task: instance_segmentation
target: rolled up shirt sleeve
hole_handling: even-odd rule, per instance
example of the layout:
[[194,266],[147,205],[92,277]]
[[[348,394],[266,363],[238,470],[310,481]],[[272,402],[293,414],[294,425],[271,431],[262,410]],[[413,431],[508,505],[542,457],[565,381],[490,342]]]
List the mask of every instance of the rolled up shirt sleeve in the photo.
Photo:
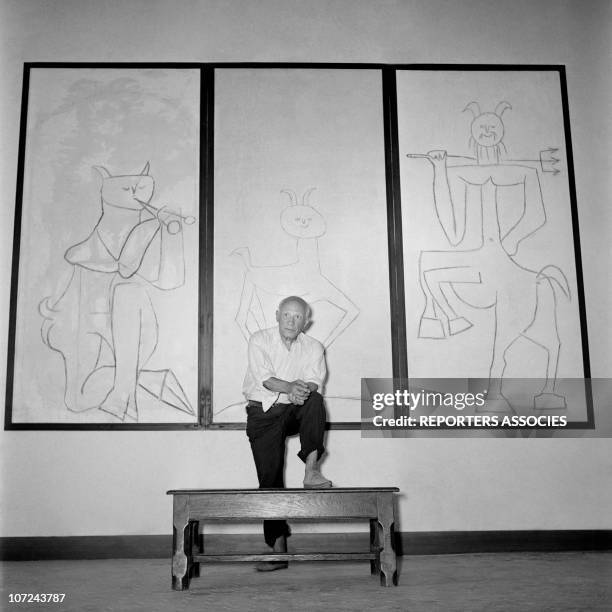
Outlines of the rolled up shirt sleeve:
[[279,399],[279,393],[268,390],[262,384],[271,377],[276,376],[273,365],[269,356],[263,346],[258,343],[258,338],[254,335],[249,339],[248,350],[248,370],[247,379],[251,382],[246,384],[250,391],[255,393],[262,404],[263,410],[266,411]]
[[304,382],[311,382],[317,384],[319,392],[321,391],[327,374],[326,364],[324,350],[322,346],[318,346],[314,352],[312,360],[305,366],[304,373]]
[[248,365],[251,375],[258,385],[263,386],[263,382],[271,377],[275,376],[274,368],[269,357],[266,353],[263,347],[258,344],[255,337],[251,336],[248,346]]

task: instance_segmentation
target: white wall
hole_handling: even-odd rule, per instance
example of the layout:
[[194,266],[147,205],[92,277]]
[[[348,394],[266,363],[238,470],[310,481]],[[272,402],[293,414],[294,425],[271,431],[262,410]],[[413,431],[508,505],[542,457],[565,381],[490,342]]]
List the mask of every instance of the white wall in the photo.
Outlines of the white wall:
[[[0,391],[4,397],[12,240],[22,72],[23,61],[322,61],[355,62],[539,63],[566,64],[580,220],[592,370],[593,376],[612,376],[610,261],[612,171],[610,159],[612,85],[609,68],[612,7],[608,1],[403,1],[196,1],[4,0],[0,5],[1,106],[0,111]],[[327,473],[341,485],[396,485],[402,488],[401,530],[561,529],[612,528],[612,456],[608,439],[501,440],[497,439],[423,440],[362,440],[358,432],[330,432]],[[244,432],[104,432],[0,431],[0,536],[140,534],[169,533],[171,507],[164,490],[181,487],[249,487],[257,482]],[[297,460],[291,459],[287,485],[299,486],[301,476]],[[298,451],[293,440],[288,455]]]

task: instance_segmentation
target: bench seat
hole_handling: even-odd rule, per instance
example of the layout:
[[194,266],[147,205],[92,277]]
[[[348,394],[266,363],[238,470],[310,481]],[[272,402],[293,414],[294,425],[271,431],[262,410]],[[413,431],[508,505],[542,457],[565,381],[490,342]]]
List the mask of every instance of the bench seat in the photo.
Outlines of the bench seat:
[[[166,493],[173,496],[173,538],[172,585],[175,590],[188,589],[191,576],[199,576],[201,563],[222,562],[356,560],[370,560],[372,573],[380,576],[381,584],[385,586],[397,584],[396,556],[393,543],[395,518],[394,497],[400,490],[395,487],[368,487],[364,488],[293,489],[181,489],[171,490]],[[200,539],[202,524],[213,522],[243,522],[264,519],[277,519],[315,521],[339,521],[368,520],[370,524],[370,550],[356,553],[338,552],[245,554],[204,554],[203,543]]]

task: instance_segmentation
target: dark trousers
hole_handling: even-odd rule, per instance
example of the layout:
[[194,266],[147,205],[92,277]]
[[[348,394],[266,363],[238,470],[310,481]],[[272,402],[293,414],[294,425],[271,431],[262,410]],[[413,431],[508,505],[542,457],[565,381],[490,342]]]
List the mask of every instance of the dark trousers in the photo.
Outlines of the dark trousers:
[[[319,459],[325,450],[323,445],[326,419],[325,409],[322,396],[317,392],[312,392],[303,405],[287,404],[274,404],[266,413],[259,402],[250,401],[247,407],[247,426],[246,431],[251,445],[259,482],[259,488],[284,488],[285,438],[299,433],[301,448],[298,455],[304,462],[309,454],[316,450]],[[264,539],[271,548],[279,536],[286,536],[290,534],[289,528],[285,520],[264,520]]]

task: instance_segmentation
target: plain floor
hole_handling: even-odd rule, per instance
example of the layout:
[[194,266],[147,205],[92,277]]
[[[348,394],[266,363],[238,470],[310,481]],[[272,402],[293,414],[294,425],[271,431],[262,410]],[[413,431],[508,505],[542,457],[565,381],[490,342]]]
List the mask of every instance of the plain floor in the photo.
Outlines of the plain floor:
[[[324,610],[328,612],[351,610],[454,611],[552,611],[612,611],[612,552],[567,552],[562,553],[529,553],[408,556],[401,559],[399,586],[386,588],[380,586],[377,578],[370,575],[369,562],[340,562],[292,563],[288,569],[264,574],[256,572],[251,564],[208,564],[202,566],[202,577],[192,579],[189,591],[173,592],[170,585],[170,559],[2,562],[2,610],[107,611],[229,611]],[[66,593],[63,604],[9,604],[9,593],[54,593]]]

